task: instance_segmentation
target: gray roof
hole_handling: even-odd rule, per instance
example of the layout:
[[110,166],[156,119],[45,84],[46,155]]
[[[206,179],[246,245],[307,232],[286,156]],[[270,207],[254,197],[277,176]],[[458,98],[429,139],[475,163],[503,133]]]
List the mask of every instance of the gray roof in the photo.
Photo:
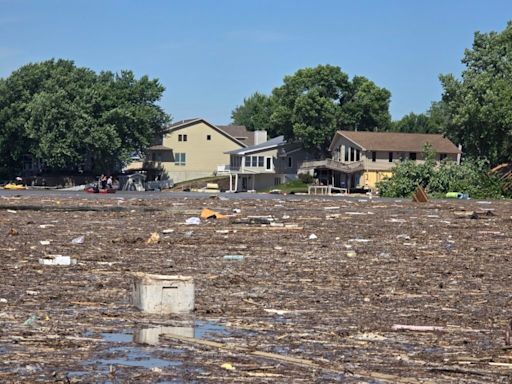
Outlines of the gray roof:
[[250,153],[256,152],[260,152],[262,151],[277,148],[287,143],[283,136],[278,136],[267,141],[259,144],[236,150],[225,152],[226,154],[243,155]]
[[249,131],[244,125],[217,125],[217,127],[230,135],[243,142],[248,146],[254,145],[254,136],[255,136],[253,131]]
[[[340,135],[359,145],[363,150],[376,151],[411,152],[423,152],[425,144],[430,144],[434,150],[438,153],[457,154],[462,152],[449,139],[440,134],[409,133],[395,132],[352,131],[338,131],[335,136]],[[329,149],[332,150],[333,140]]]
[[148,150],[155,151],[172,151],[172,149],[163,145],[154,145],[150,147],[149,146]]
[[171,124],[166,127],[168,129],[174,128],[188,123],[193,122],[191,121],[202,120],[199,118],[193,118],[189,119],[186,119],[175,122]]

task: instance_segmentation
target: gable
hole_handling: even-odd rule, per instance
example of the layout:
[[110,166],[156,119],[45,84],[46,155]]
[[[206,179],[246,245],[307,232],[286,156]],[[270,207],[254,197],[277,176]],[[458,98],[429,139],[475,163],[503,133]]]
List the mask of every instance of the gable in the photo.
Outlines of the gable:
[[164,132],[164,137],[169,134],[182,130],[186,130],[193,129],[196,127],[201,127],[206,126],[217,134],[219,134],[232,141],[241,147],[246,147],[247,145],[216,126],[203,119],[189,119],[170,125]]

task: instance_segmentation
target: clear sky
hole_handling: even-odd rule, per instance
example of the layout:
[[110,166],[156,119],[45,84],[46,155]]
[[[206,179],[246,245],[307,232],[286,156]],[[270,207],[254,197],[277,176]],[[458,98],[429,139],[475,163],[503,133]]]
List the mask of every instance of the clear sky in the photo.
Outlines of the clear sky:
[[441,88],[437,77],[441,72],[459,75],[463,67],[460,62],[465,48],[471,47],[474,32],[502,31],[512,16],[512,0],[308,0],[184,0],[180,1],[36,0],[0,0],[0,77],[6,77],[21,65],[53,58],[72,59],[79,66],[89,67],[97,71],[131,69],[138,76],[146,74],[152,78],[158,78],[166,88],[161,104],[175,121],[193,117],[203,117],[218,125],[230,122],[232,109],[256,91],[268,94],[283,78],[301,68],[321,64],[338,65],[351,76],[363,75],[392,92],[391,113],[395,120],[410,112],[424,112],[433,100],[440,100]]

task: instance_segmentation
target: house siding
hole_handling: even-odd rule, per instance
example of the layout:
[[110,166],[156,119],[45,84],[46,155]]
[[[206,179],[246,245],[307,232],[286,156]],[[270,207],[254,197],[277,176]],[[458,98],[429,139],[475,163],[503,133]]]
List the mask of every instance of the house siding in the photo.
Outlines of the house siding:
[[[186,153],[185,165],[176,165],[175,162],[162,162],[163,169],[175,183],[179,182],[213,175],[219,165],[229,164],[229,155],[224,153],[225,152],[242,148],[242,146],[203,122],[200,121],[195,124],[180,128],[165,134],[163,138],[163,145],[172,149],[176,160],[177,154]],[[187,135],[187,141],[179,141],[179,135]],[[209,134],[211,140],[206,140]]]
[[[355,157],[352,161],[349,151],[348,162],[344,154],[352,148],[360,150],[360,161],[364,164],[364,169],[357,177],[359,181],[357,187],[363,187],[375,189],[378,182],[383,180],[392,176],[394,167],[402,161],[409,160],[410,156],[410,152],[392,152],[392,162],[389,161],[389,155],[390,151],[376,151],[376,161],[372,161],[373,151],[364,151],[362,147],[356,144],[342,136],[337,135],[332,144],[332,159],[345,163],[351,163],[356,162]],[[425,162],[424,156],[423,152],[416,152],[416,158],[415,162],[419,164]],[[457,161],[457,154],[446,154],[446,160],[451,161]],[[436,161],[439,162],[441,153],[436,154]]]

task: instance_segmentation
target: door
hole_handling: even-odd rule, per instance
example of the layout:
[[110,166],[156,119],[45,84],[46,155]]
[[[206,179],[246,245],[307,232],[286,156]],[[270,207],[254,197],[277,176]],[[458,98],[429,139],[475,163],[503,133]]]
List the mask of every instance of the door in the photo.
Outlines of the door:
[[247,191],[248,189],[248,177],[244,176],[241,177],[242,189],[243,191]]

